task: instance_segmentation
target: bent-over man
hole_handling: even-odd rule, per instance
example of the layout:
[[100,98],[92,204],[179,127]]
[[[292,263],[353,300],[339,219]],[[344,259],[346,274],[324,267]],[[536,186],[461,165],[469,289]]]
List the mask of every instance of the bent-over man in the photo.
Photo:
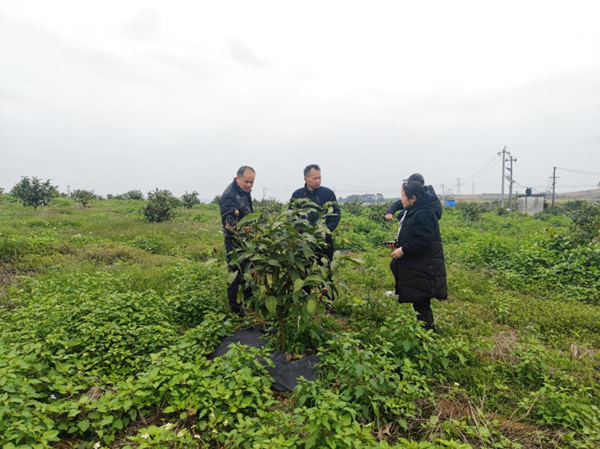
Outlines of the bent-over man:
[[[248,166],[243,166],[239,168],[236,176],[233,181],[225,190],[221,196],[220,201],[220,208],[223,230],[225,247],[227,254],[227,261],[229,270],[238,274],[229,285],[227,289],[228,302],[232,312],[244,318],[245,314],[242,304],[238,303],[237,298],[239,287],[242,283],[243,279],[239,269],[236,265],[231,265],[231,252],[234,248],[239,247],[239,243],[231,230],[236,229],[239,221],[247,215],[253,212],[251,193],[255,178],[255,172],[253,168]],[[246,288],[243,292],[244,301],[252,296],[252,289]],[[247,261],[242,262],[242,270],[247,262]]]

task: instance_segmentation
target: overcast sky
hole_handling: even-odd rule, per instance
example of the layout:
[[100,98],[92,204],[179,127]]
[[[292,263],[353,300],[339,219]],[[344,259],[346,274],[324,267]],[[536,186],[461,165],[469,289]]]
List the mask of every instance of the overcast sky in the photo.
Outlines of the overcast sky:
[[[283,200],[303,184],[302,168],[311,163],[321,164],[324,185],[334,188],[339,198],[355,193],[381,193],[388,197],[398,196],[402,179],[417,171],[440,193],[443,185],[457,194],[459,177],[461,193],[501,192],[501,158],[496,154],[505,147],[517,158],[513,170],[519,192],[529,185],[542,192],[548,187],[553,167],[600,174],[600,1],[586,1],[347,1],[120,1],[0,0],[0,186],[8,190],[24,175],[50,179],[61,189],[92,189],[99,194],[168,189],[178,196],[194,189],[206,200],[222,192],[240,165],[252,165],[257,171],[254,198],[273,197]],[[600,175],[558,170],[557,192],[591,189],[600,183]]]

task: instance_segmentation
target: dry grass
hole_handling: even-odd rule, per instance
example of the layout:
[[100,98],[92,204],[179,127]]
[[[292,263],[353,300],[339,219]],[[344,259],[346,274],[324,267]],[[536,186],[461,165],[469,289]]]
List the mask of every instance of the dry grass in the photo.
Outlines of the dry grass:
[[512,329],[498,332],[493,336],[494,344],[490,350],[485,352],[483,356],[495,361],[500,361],[512,365],[519,362],[519,358],[513,354],[516,345],[518,341],[518,332]]
[[478,449],[488,448],[494,444],[509,444],[507,440],[521,445],[523,449],[545,449],[551,447],[559,447],[563,440],[562,433],[526,422],[529,411],[518,417],[514,416],[507,418],[485,410],[485,395],[477,404],[456,386],[450,387],[440,387],[436,389],[435,394],[436,400],[420,402],[421,415],[408,421],[408,432],[401,428],[397,422],[392,422],[385,424],[374,430],[376,437],[380,440],[385,440],[392,445],[402,437],[411,438],[417,441],[435,441],[436,438],[457,440]]
[[585,357],[592,358],[596,355],[598,351],[588,347],[589,346],[582,346],[572,343],[570,346],[571,357],[576,360],[580,360]]

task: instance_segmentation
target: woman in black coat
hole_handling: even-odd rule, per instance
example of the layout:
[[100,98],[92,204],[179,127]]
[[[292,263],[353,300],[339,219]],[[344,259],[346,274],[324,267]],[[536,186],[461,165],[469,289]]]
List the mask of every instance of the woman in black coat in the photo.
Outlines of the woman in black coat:
[[422,185],[417,182],[410,181],[403,184],[401,200],[405,210],[404,215],[401,219],[398,233],[393,249],[390,267],[395,279],[395,293],[400,303],[412,303],[414,309],[418,314],[417,319],[425,323],[426,329],[435,329],[433,314],[430,303],[432,298],[447,299],[447,289],[445,263],[439,226],[442,210],[440,202],[435,195],[427,195]]

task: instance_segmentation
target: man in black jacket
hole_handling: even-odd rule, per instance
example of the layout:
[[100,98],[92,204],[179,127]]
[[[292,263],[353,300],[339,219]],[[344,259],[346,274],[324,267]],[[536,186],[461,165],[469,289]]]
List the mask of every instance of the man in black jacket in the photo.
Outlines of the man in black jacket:
[[[304,169],[304,174],[305,186],[297,190],[292,194],[291,201],[299,199],[307,199],[321,207],[326,203],[330,202],[334,202],[333,209],[333,215],[326,216],[325,222],[328,229],[332,232],[336,229],[339,224],[341,217],[341,210],[337,202],[336,194],[330,189],[321,185],[321,171],[319,166],[315,164],[311,164]],[[326,256],[330,261],[333,257],[334,251],[332,235],[329,232],[325,237],[328,247],[324,249],[322,254]],[[312,212],[308,214],[308,219],[311,225],[315,225],[319,217],[317,213]],[[322,209],[324,214],[327,210]]]
[[[433,186],[425,186],[424,177],[419,173],[415,173],[411,175],[410,174],[409,178],[404,180],[404,182],[411,182],[409,181],[419,182],[423,186],[425,190],[425,194],[429,199],[434,198],[438,198]],[[385,217],[387,220],[391,220],[396,212],[403,210],[404,208],[400,199],[390,205],[385,212]],[[441,218],[442,211],[442,207],[440,202],[438,211]],[[401,219],[402,214],[399,214],[397,219]],[[437,203],[435,207],[438,207]]]
[[[242,317],[245,316],[242,305],[237,302],[237,296],[239,287],[242,283],[242,278],[238,266],[230,264],[231,260],[230,254],[233,249],[240,246],[231,230],[236,229],[239,221],[247,215],[253,212],[251,193],[255,178],[255,172],[253,168],[248,166],[243,166],[239,168],[236,178],[233,181],[225,190],[221,196],[220,201],[220,209],[228,266],[229,270],[237,273],[236,277],[229,285],[227,289],[228,302],[232,312]],[[243,294],[244,300],[248,299],[253,293],[251,289],[244,289]]]
[[[317,260],[320,262],[321,257],[325,257],[330,261],[332,260],[334,253],[333,239],[331,234],[337,227],[341,219],[341,210],[337,202],[336,194],[330,189],[321,185],[321,171],[319,166],[315,164],[310,164],[304,170],[304,174],[305,186],[297,190],[292,194],[291,201],[293,206],[294,200],[303,199],[307,199],[320,206],[323,213],[327,213],[327,209],[321,207],[328,202],[333,202],[333,213],[325,218],[325,223],[330,233],[325,234],[325,240],[328,246],[317,251]],[[314,226],[320,217],[316,212],[310,212],[307,217],[310,224]],[[333,300],[333,293],[328,297]],[[325,310],[331,310],[327,305]]]

